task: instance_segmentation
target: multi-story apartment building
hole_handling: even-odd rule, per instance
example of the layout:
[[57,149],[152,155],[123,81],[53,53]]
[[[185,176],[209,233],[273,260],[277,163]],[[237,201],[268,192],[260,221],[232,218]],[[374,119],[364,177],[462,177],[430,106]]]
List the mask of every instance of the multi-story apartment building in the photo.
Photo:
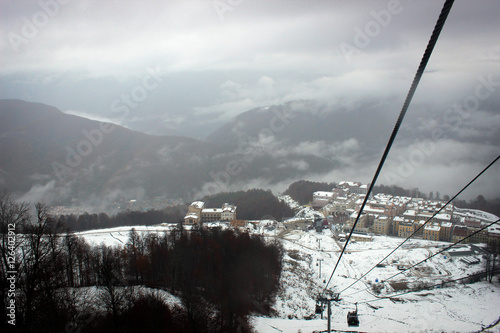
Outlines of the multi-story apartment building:
[[414,224],[414,231],[416,236],[423,236],[426,221],[424,220],[421,220],[413,222]]
[[[451,241],[454,243],[459,241],[462,240],[468,236],[468,231],[466,226],[455,226],[453,230],[452,237]],[[468,240],[463,241],[466,242],[468,242]]]
[[375,219],[373,225],[373,231],[375,234],[384,235],[388,235],[390,231],[391,223],[392,222],[390,218],[386,216],[380,216],[376,218]]
[[439,240],[440,232],[441,227],[438,225],[427,225],[422,229],[424,229],[423,234],[423,239],[428,240],[437,241]]
[[443,222],[442,224],[441,222],[440,236],[439,240],[442,241],[450,242],[451,240],[452,232],[453,228],[453,224],[450,222]]
[[322,211],[325,216],[332,215],[340,214],[344,214],[348,212],[349,209],[353,209],[355,206],[355,201],[357,197],[356,195],[350,195],[346,197],[343,196],[334,198],[331,202],[324,206]]
[[201,222],[202,211],[204,208],[204,202],[200,201],[195,201],[188,207],[188,211],[185,217],[184,218],[184,224],[187,225],[199,225]]
[[397,217],[394,217],[392,225],[392,235],[399,235],[399,226],[403,221],[404,223],[404,218],[399,216],[395,216]]
[[236,206],[225,203],[222,207],[221,220],[224,221],[229,221],[236,220]]
[[[367,232],[369,231],[367,227],[366,226],[366,222],[368,219],[368,214],[362,213],[354,229],[355,232]],[[354,211],[349,217],[348,223],[347,224],[344,229],[345,232],[349,232],[352,228],[355,222],[358,215],[358,211]]]
[[[478,231],[482,228],[469,227],[467,228],[468,232],[468,236],[471,235],[470,238],[469,239],[471,243],[488,243],[488,233],[487,229],[480,231]],[[478,232],[473,235],[472,235],[474,232]]]
[[313,193],[312,204],[313,208],[321,208],[327,205],[333,198],[334,194],[333,192],[321,191],[317,191]]
[[236,220],[236,206],[225,203],[221,208],[204,208],[204,202],[200,201],[195,201],[188,207],[188,211],[184,219],[184,225],[201,225],[201,223],[219,221],[231,221]]
[[414,230],[414,224],[412,221],[406,220],[404,221],[399,223],[399,227],[398,234],[399,237],[406,238],[413,234]]
[[338,183],[338,187],[348,191],[349,193],[356,194],[367,194],[368,186],[367,184],[363,184],[359,182],[342,181]]

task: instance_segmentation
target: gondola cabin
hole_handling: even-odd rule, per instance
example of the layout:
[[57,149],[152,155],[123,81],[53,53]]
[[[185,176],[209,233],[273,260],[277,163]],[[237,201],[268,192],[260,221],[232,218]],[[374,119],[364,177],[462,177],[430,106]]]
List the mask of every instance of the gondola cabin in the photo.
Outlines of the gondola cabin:
[[359,326],[359,321],[358,317],[357,310],[356,311],[352,311],[348,312],[347,319],[348,326]]
[[321,303],[317,302],[316,304],[316,308],[315,313],[318,314],[322,314],[323,312],[323,307]]

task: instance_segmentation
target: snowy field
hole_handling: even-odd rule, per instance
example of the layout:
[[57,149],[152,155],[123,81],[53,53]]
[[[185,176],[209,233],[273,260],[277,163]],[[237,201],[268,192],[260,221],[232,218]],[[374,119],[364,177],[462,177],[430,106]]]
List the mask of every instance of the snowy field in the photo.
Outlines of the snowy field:
[[[461,257],[451,257],[446,253],[439,254],[422,264],[381,284],[382,281],[401,271],[397,267],[408,267],[441,250],[447,243],[418,240],[410,240],[388,258],[382,267],[377,267],[360,281],[341,293],[339,302],[332,302],[332,329],[339,331],[380,332],[478,332],[495,323],[500,317],[500,283],[491,284],[484,281],[467,285],[456,283],[449,287],[438,288],[405,294],[390,299],[382,297],[405,292],[404,287],[413,287],[420,283],[433,285],[467,276],[483,270],[484,260],[480,254],[475,256],[482,261],[476,265],[468,265],[461,261]],[[325,331],[327,326],[325,309],[323,319],[314,314],[317,295],[322,291],[331,274],[343,244],[334,241],[331,231],[325,230],[320,234],[314,231],[286,230],[282,228],[269,228],[269,222],[251,228],[250,232],[262,234],[272,241],[277,237],[281,240],[286,251],[281,289],[277,296],[273,317],[253,317],[252,321],[256,332],[304,332]],[[403,239],[375,235],[373,242],[350,242],[348,247],[329,285],[329,289],[339,292],[346,288],[400,244]],[[77,233],[93,245],[103,244],[114,246],[124,246],[132,226]],[[168,231],[173,226],[135,226],[135,231],[143,233],[160,233]],[[355,309],[358,302],[359,327],[347,327],[346,314]],[[490,332],[500,332],[500,324],[486,330]],[[373,285],[381,289],[378,295],[372,290]],[[321,276],[319,272],[321,263]]]
[[[481,264],[469,266],[461,261],[459,256],[451,258],[445,253],[437,255],[424,263],[391,279],[384,284],[380,294],[376,296],[371,287],[399,272],[397,266],[408,267],[441,250],[446,243],[417,240],[411,240],[389,257],[382,267],[378,267],[356,284],[340,294],[341,302],[332,302],[332,330],[341,331],[385,332],[476,332],[495,323],[500,318],[500,285],[483,282],[467,285],[456,283],[450,287],[440,288],[405,294],[392,299],[382,297],[405,292],[405,290],[395,291],[389,282],[394,282],[394,287],[406,286],[412,287],[419,283],[427,283],[433,285],[449,280],[454,280],[481,271],[483,267],[483,260],[480,254],[476,256],[481,259]],[[284,292],[279,295],[275,307],[280,318],[254,317],[253,322],[257,332],[309,332],[326,330],[326,320],[313,315],[315,308],[315,296],[324,288],[324,280],[328,281],[341,249],[331,236],[330,231],[326,230],[321,234],[314,232],[293,231],[283,236],[283,244],[288,253],[285,257],[285,270],[282,283]],[[374,242],[362,242],[350,243],[328,287],[337,292],[341,291],[374,266],[400,243],[404,239],[380,236],[374,238]],[[360,323],[359,327],[347,327],[347,312],[355,310],[357,302]],[[500,332],[500,325],[487,330],[491,332]],[[321,277],[319,273],[319,260],[321,260]],[[304,317],[314,318],[308,320]]]

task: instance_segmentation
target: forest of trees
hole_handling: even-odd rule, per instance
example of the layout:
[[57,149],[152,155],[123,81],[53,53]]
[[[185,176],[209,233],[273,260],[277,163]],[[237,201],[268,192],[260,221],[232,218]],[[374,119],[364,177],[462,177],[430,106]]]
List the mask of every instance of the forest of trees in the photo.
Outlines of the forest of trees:
[[57,217],[58,222],[66,226],[71,231],[80,231],[96,229],[109,228],[121,226],[144,225],[153,225],[168,222],[177,222],[182,221],[187,210],[186,206],[175,206],[171,207],[167,207],[162,210],[150,210],[145,212],[137,211],[125,211],[109,217],[106,213],[94,214],[85,213],[77,216],[73,214],[69,215],[61,215]]
[[[0,283],[2,306],[7,314],[11,301],[15,302],[15,327],[3,320],[1,331],[41,332],[252,332],[247,319],[250,314],[268,314],[278,288],[282,266],[283,250],[279,244],[265,242],[262,237],[228,230],[214,229],[188,232],[181,229],[168,233],[141,234],[131,229],[128,242],[122,247],[93,246],[71,233],[67,233],[64,225],[49,215],[45,206],[37,204],[33,217],[27,204],[14,202],[9,195],[0,194],[1,260]],[[166,292],[178,296],[182,303],[180,307],[167,304],[162,296]],[[7,271],[15,271],[15,296],[9,293],[12,284]],[[9,243],[9,225],[15,225],[16,243]],[[13,270],[10,256],[14,253],[15,259]]]
[[380,184],[382,185],[375,185],[373,189],[373,193],[374,195],[379,193],[390,194],[388,195],[398,196],[415,197],[426,199],[428,198],[427,194],[421,192],[416,189],[406,189],[399,186],[393,185],[386,185]]
[[[176,206],[168,207],[162,210],[151,210],[143,212],[139,211],[124,211],[112,216],[107,215],[106,213],[94,214],[85,213],[81,215],[61,215],[56,217],[57,222],[66,226],[69,230],[74,232],[87,230],[109,228],[121,226],[146,225],[154,225],[167,222],[172,223],[177,223],[182,222],[187,211],[187,205],[180,205]],[[225,203],[233,204],[237,206],[237,218],[244,220],[255,220],[269,217],[273,217],[279,220],[283,217],[289,217],[294,215],[294,211],[284,202],[275,197],[272,192],[268,190],[253,189],[248,191],[228,192],[220,193],[203,199],[206,203],[205,207],[220,207]]]
[[220,193],[203,199],[206,207],[220,207],[225,203],[230,203],[237,206],[237,218],[245,220],[255,220],[272,217],[280,221],[282,217],[289,217],[295,214],[293,210],[284,202],[275,197],[271,191],[256,189],[252,189],[247,191],[229,192]]
[[330,191],[336,187],[336,183],[316,182],[301,180],[291,184],[288,188],[284,193],[284,194],[288,195],[296,201],[301,205],[305,205],[311,201],[313,193],[317,191]]
[[462,200],[454,200],[455,206],[461,208],[476,209],[484,211],[500,216],[500,198],[492,200],[486,200],[481,194],[474,199],[468,201]]

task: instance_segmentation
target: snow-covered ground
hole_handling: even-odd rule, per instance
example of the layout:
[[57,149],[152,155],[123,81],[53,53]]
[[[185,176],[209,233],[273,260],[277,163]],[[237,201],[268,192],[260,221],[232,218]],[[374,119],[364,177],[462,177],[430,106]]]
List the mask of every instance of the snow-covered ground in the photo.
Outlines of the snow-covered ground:
[[138,232],[146,234],[151,232],[152,233],[161,233],[168,232],[176,228],[175,224],[170,225],[142,226],[133,226],[117,227],[113,228],[92,230],[80,232],[75,233],[76,236],[79,236],[86,240],[90,245],[95,245],[97,246],[103,244],[109,246],[122,246],[128,241],[130,232],[133,228]]
[[456,216],[467,217],[480,220],[481,222],[490,223],[495,221],[499,219],[498,218],[497,216],[493,214],[479,210],[471,209],[463,209],[455,207],[454,211],[454,215]]
[[[405,285],[412,287],[419,283],[438,284],[444,281],[457,279],[481,271],[485,262],[481,255],[475,255],[481,260],[480,264],[468,266],[457,257],[451,257],[444,252],[411,270],[392,278],[381,286],[381,292],[378,296],[371,290],[373,286],[399,272],[398,266],[408,267],[436,253],[450,243],[410,240],[388,258],[383,267],[378,267],[360,281],[341,293],[339,302],[332,302],[332,328],[339,331],[388,332],[476,332],[495,323],[500,317],[500,284],[483,282],[467,285],[456,283],[448,287],[405,294],[392,299],[378,297],[404,292],[393,290]],[[317,295],[322,291],[332,272],[344,243],[336,243],[330,230],[324,230],[321,234],[314,231],[288,230],[268,222],[247,229],[273,240],[277,237],[281,240],[286,251],[280,291],[277,296],[274,317],[255,316],[251,320],[257,332],[309,332],[326,330],[326,320],[314,315]],[[377,263],[402,242],[402,238],[375,236],[373,242],[350,242],[329,285],[333,291],[340,292]],[[96,245],[103,243],[107,245],[124,246],[132,226],[77,233],[90,243]],[[360,326],[355,328],[347,326],[346,317],[348,312],[355,309],[358,302]],[[136,232],[166,232],[173,226],[134,226]],[[488,329],[489,332],[500,332],[500,325]]]
[[[411,288],[419,283],[438,284],[444,281],[457,279],[481,271],[483,267],[483,260],[479,254],[481,264],[470,266],[460,261],[460,257],[450,257],[446,253],[440,254],[411,270],[397,276],[385,283],[380,294],[376,296],[371,287],[399,272],[397,265],[408,267],[441,250],[447,243],[433,242],[421,240],[410,240],[388,258],[383,267],[378,267],[356,284],[340,294],[341,302],[332,302],[332,328],[339,331],[388,332],[473,332],[489,326],[500,318],[500,284],[483,282],[467,285],[456,283],[450,287],[422,291],[399,296],[394,299],[378,298],[405,291],[394,291],[393,286],[397,288],[406,284]],[[337,244],[333,239],[330,231],[326,230],[321,234],[311,231],[293,231],[283,236],[283,244],[288,253],[285,257],[285,269],[282,282],[283,293],[279,293],[275,308],[280,318],[254,317],[253,322],[257,332],[309,332],[326,330],[326,320],[313,315],[315,310],[315,298],[328,280],[336,262],[343,243]],[[400,243],[403,239],[376,235],[373,242],[362,242],[350,243],[328,287],[337,292],[341,291],[374,266]],[[346,318],[348,312],[356,308],[356,302],[358,306],[360,327],[348,327]],[[489,332],[500,332],[498,325]],[[322,272],[319,276],[319,263],[320,259]],[[392,286],[390,282],[401,282]]]

